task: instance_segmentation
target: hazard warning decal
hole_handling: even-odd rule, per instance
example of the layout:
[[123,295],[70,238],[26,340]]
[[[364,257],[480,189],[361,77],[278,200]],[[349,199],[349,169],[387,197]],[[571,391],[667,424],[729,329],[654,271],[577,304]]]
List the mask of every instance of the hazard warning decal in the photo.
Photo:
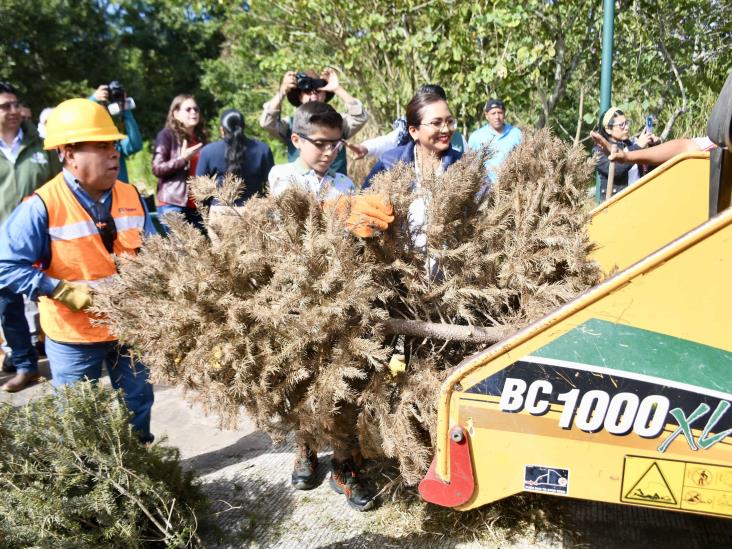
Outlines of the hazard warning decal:
[[634,500],[642,502],[649,502],[676,505],[679,504],[668,482],[660,468],[658,462],[654,461],[627,492],[624,497],[625,500]]
[[719,515],[732,516],[732,467],[632,456],[625,456],[621,501],[638,505],[649,505],[659,507],[673,508]]
[[524,490],[535,491],[566,495],[568,493],[569,481],[569,470],[567,469],[542,466],[526,465],[525,467]]

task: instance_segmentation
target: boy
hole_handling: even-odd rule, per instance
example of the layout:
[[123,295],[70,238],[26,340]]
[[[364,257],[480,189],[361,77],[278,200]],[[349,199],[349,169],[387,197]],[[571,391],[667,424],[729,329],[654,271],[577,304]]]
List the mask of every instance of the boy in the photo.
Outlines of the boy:
[[[356,193],[356,186],[346,175],[333,171],[331,166],[342,147],[343,119],[329,104],[315,101],[303,104],[297,110],[293,118],[291,141],[301,155],[293,162],[273,167],[269,174],[269,191],[274,197],[295,185],[303,186],[316,195],[322,201],[334,201],[343,195],[350,196]],[[330,485],[338,493],[345,494],[350,506],[360,511],[370,510],[374,505],[374,495],[359,473],[360,454],[357,442],[352,434],[355,429],[355,421],[358,411],[353,405],[343,404],[335,420],[338,435],[332,437],[333,455]],[[295,489],[307,490],[315,487],[318,460],[316,452],[312,449],[306,432],[299,429],[296,433],[297,451],[291,479]],[[353,232],[361,237],[358,229],[367,225],[369,230],[373,227],[385,230],[392,219],[389,205],[381,207],[378,202],[371,200],[366,204],[367,197],[361,195],[351,197],[351,215],[358,209],[361,216],[359,222],[351,225]]]
[[356,187],[347,175],[331,170],[331,166],[343,146],[342,135],[342,116],[328,104],[316,101],[302,104],[296,111],[292,121],[291,143],[299,153],[299,157],[287,164],[274,166],[270,171],[268,178],[270,195],[277,196],[294,184],[303,185],[318,196],[321,201],[337,199],[340,195],[351,195],[356,193]]

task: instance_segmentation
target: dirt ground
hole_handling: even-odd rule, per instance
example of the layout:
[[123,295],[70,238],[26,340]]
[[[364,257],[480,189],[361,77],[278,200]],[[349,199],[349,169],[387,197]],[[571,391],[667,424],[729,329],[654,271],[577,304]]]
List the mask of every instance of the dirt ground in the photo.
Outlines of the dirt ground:
[[[213,502],[215,527],[201,532],[206,547],[217,548],[256,547],[297,548],[372,548],[410,547],[457,548],[490,547],[513,548],[563,548],[576,547],[627,548],[656,546],[687,548],[732,547],[732,521],[720,519],[616,505],[597,504],[549,496],[531,495],[517,496],[468,513],[461,513],[425,504],[413,495],[402,493],[396,500],[386,499],[374,512],[358,513],[350,508],[343,497],[332,492],[327,481],[329,454],[320,454],[319,472],[322,482],[316,489],[306,492],[293,490],[288,483],[294,453],[291,445],[273,446],[267,435],[255,429],[251,421],[243,414],[237,431],[220,431],[215,417],[207,417],[199,406],[189,404],[176,388],[156,386],[152,428],[159,441],[179,448],[186,468],[195,471],[205,491]],[[0,401],[20,405],[50,390],[50,383],[41,383],[14,395],[0,392]],[[373,470],[381,486],[388,480],[390,472]],[[0,374],[0,384],[9,378],[9,374]],[[42,371],[48,376],[47,364],[42,364]]]

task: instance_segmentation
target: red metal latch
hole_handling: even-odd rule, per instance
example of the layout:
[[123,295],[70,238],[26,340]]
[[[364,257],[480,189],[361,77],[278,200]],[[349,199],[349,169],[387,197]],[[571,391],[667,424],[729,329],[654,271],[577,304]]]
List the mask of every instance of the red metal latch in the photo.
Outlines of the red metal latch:
[[445,483],[435,475],[436,459],[435,457],[426,475],[420,483],[419,492],[426,501],[446,507],[454,507],[469,501],[474,491],[474,481],[468,437],[466,431],[460,426],[454,426],[450,432],[450,441],[448,447],[450,462],[450,483]]

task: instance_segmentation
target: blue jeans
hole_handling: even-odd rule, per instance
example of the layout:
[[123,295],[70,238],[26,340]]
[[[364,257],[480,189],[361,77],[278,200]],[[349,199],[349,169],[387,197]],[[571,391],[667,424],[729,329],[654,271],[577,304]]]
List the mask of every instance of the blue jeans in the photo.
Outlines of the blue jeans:
[[31,340],[31,336],[25,314],[25,309],[22,295],[14,293],[3,287],[0,291],[0,320],[5,338],[12,351],[12,363],[19,373],[37,373],[37,354]]
[[180,206],[169,204],[157,206],[158,219],[166,234],[169,232],[169,228],[165,221],[165,215],[170,212],[182,213],[186,222],[194,226],[206,236],[208,235],[204,225],[202,216],[197,208],[182,207]]
[[148,381],[148,369],[142,363],[133,361],[127,348],[114,342],[83,344],[59,343],[47,337],[45,346],[53,378],[52,382],[55,387],[86,379],[97,380],[101,377],[103,363],[106,362],[112,386],[116,389],[122,389],[127,407],[135,415],[131,420],[132,426],[137,432],[141,442],[151,442],[154,438],[150,431],[151,410],[154,399],[152,386]]

